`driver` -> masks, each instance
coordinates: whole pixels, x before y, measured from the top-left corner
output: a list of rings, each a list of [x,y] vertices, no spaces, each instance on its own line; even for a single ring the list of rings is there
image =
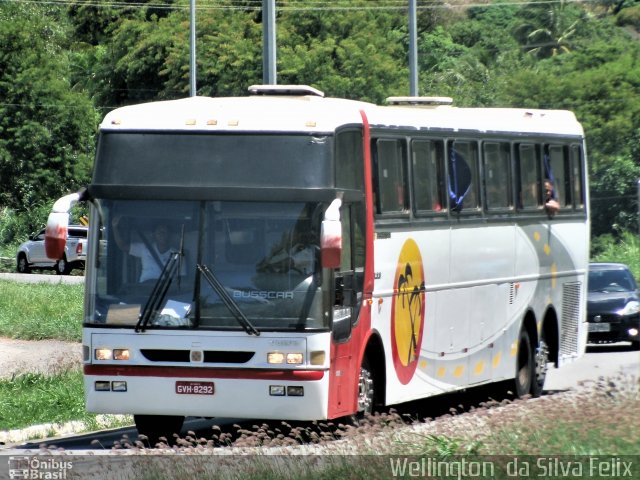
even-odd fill
[[[177,252],[178,248],[171,244],[171,237],[169,223],[164,220],[159,221],[155,223],[151,232],[151,238],[149,242],[137,241],[131,241],[124,237],[119,227],[121,222],[121,216],[116,216],[112,222],[115,241],[119,248],[131,255],[140,258],[141,264],[141,271],[139,279],[140,283],[150,280],[156,280],[160,275],[164,266],[168,261],[172,253]]]

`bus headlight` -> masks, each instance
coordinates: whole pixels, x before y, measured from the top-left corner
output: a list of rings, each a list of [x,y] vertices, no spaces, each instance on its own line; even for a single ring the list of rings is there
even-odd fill
[[[130,359],[130,353],[128,349],[114,349],[113,352],[113,356],[114,360],[125,360],[125,361]]]
[[[267,355],[267,362],[270,364],[279,364],[284,363],[284,353],[280,352],[269,352]]]
[[[302,364],[303,362],[303,354],[301,353],[288,353],[286,356],[286,363],[289,364]]]
[[[130,349],[120,349],[100,348],[96,348],[95,351],[95,359],[104,361],[107,360],[118,360],[125,361],[130,359]]]
[[[127,392],[127,382],[125,381],[114,381],[112,382],[111,383],[111,390],[115,392]]]
[[[296,365],[304,363],[304,354],[297,352],[292,353],[274,352],[268,352],[267,355],[267,362],[270,364],[280,364],[287,363],[285,364]]]
[[[95,359],[98,360],[111,360],[113,355],[113,353],[111,349],[103,348],[97,348],[95,351]]]
[[[95,390],[98,391],[110,391],[111,387],[111,385],[109,381],[96,381],[94,385]]]
[[[285,396],[285,386],[281,385],[270,385],[269,388],[269,395],[272,396]]]

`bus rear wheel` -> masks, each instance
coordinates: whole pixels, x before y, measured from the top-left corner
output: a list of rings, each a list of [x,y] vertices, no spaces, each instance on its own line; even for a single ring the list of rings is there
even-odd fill
[[[520,332],[518,342],[516,370],[516,374],[513,383],[514,394],[516,398],[520,398],[530,393],[535,373],[533,354],[530,337],[526,329],[523,327]]]
[[[543,333],[536,349],[534,357],[535,363],[535,376],[532,381],[531,388],[531,394],[533,397],[537,397],[541,395],[543,390],[550,361],[549,358],[550,357],[549,348]]]
[[[167,444],[173,443],[174,437],[174,433],[179,436],[184,422],[184,416],[143,415],[134,415],[134,421],[139,435],[143,435],[147,437],[148,447],[153,448],[164,436]]]

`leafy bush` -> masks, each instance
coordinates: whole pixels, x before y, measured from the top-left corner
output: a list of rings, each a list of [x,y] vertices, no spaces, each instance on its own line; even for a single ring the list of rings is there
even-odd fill
[[[600,236],[593,240],[591,248],[592,258],[593,262],[609,262],[622,263],[628,265],[636,279],[640,280],[640,241],[637,234],[627,231],[622,234],[618,240],[614,236],[609,234]]]
[[[35,206],[27,212],[18,212],[8,207],[3,208],[0,212],[0,244],[7,245],[11,245],[19,243],[25,240],[30,234],[35,232],[44,227],[51,208],[51,204],[41,204]]]
[[[616,24],[619,26],[633,26],[636,30],[640,31],[640,4],[632,7],[626,8],[620,11],[616,17]]]

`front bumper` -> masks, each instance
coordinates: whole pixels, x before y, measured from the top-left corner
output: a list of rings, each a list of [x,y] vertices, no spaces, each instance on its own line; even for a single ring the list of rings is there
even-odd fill
[[[594,321],[597,316],[593,316],[588,319],[588,328],[589,326],[588,339],[588,343],[612,343],[624,341],[635,342],[640,342],[640,315],[637,314],[629,316],[600,316],[600,321]]]

